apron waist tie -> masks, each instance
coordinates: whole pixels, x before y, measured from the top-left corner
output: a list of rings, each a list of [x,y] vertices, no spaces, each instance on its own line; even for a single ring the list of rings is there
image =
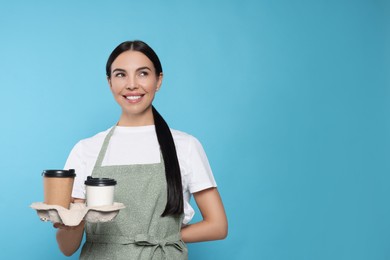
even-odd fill
[[[166,258],[166,252],[165,250],[167,246],[171,246],[175,247],[178,251],[183,251],[183,248],[180,235],[178,234],[172,235],[165,238],[159,239],[147,234],[140,234],[136,235],[133,239],[125,236],[102,235],[92,234],[87,234],[87,238],[86,241],[90,243],[98,243],[119,244],[123,245],[134,244],[140,246],[153,246],[152,256],[158,248],[162,248],[161,249],[165,258]]]

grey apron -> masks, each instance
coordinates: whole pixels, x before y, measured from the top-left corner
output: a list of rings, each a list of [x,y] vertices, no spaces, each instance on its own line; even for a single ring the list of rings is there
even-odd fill
[[[92,177],[111,178],[117,180],[114,201],[124,203],[126,208],[122,210],[112,222],[92,224],[87,222],[85,227],[86,235],[86,240],[79,259],[152,259],[183,260],[188,259],[188,253],[186,245],[181,239],[180,231],[183,216],[171,217],[173,216],[161,217],[167,203],[167,188],[164,164],[162,157],[160,163],[152,164],[119,165],[111,166],[101,166],[111,137],[115,129],[115,125],[107,135],[102,146],[92,173]]]

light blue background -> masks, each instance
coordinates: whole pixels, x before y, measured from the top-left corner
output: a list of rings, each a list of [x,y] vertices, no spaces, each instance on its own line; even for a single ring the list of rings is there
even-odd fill
[[[269,260],[354,259],[390,259],[390,162],[390,119],[390,51],[390,3],[384,0],[276,1],[173,1],[25,1],[1,1],[0,8],[1,148],[0,153],[2,172],[1,188],[0,259],[65,259],[58,250],[55,240],[55,231],[50,224],[41,222],[29,205],[43,199],[41,173],[43,169],[63,167],[68,154],[75,143],[113,125],[119,117],[120,110],[112,98],[106,83],[104,67],[108,55],[116,45],[125,40],[141,39],[149,43],[160,56],[165,74],[163,86],[155,101],[155,105],[172,127],[195,135],[202,143],[207,153],[227,211],[230,227],[228,239],[221,241],[189,245],[190,259],[265,259]],[[78,259],[78,254],[69,259]]]

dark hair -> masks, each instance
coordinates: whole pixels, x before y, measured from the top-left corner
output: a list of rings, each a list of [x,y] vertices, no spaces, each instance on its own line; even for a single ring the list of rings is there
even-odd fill
[[[162,71],[162,67],[159,59],[157,55],[151,47],[144,42],[142,41],[137,40],[135,41],[127,41],[122,43],[115,48],[110,55],[107,61],[106,66],[106,73],[107,77],[111,77],[111,66],[115,59],[122,53],[126,51],[137,51],[142,53],[149,58],[152,62],[154,66],[156,73],[158,77]]]
[[[167,185],[167,203],[164,211],[161,216],[175,215],[179,215],[184,212],[183,199],[183,193],[180,169],[175,146],[171,131],[167,123],[152,105],[152,109],[157,137],[164,162]],[[156,76],[159,76],[162,72],[162,67],[159,58],[152,48],[142,41],[137,40],[135,41],[127,41],[122,43],[115,48],[107,60],[106,69],[106,73],[107,77],[111,78],[111,66],[115,59],[122,53],[126,51],[139,51],[148,57],[152,62],[156,72]]]

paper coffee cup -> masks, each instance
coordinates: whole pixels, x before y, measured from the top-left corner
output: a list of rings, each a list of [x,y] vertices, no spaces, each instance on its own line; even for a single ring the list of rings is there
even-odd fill
[[[44,189],[44,203],[50,205],[58,205],[63,207],[69,209],[71,201],[71,196],[73,187],[74,179],[76,175],[74,169],[68,170],[44,170],[42,174],[43,175]]]
[[[86,188],[86,202],[88,207],[103,206],[109,205],[113,205],[114,199],[114,195],[115,185],[117,184],[116,180],[108,178],[95,178],[88,176],[85,182]]]

